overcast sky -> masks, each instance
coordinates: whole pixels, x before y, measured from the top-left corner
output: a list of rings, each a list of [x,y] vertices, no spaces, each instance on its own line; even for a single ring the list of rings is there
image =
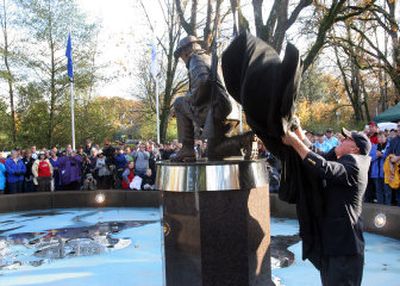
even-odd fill
[[[96,88],[96,94],[103,96],[120,96],[126,98],[132,97],[132,92],[135,88],[135,82],[132,73],[136,72],[135,68],[137,63],[148,48],[150,58],[150,49],[148,46],[155,37],[153,36],[139,0],[77,0],[79,5],[87,15],[90,21],[98,20],[101,24],[101,29],[98,40],[101,53],[97,60],[97,64],[107,66],[101,70],[105,76],[114,76],[114,79],[106,82],[100,82]],[[161,36],[163,32],[163,16],[157,0],[144,0],[145,4],[157,33]],[[205,6],[206,0],[201,0],[199,6]],[[247,10],[252,7],[249,5],[245,5],[244,9]],[[225,1],[225,5],[229,5],[229,1]],[[241,2],[244,3],[252,0],[246,0]]]
[[[96,89],[98,95],[105,96],[119,96],[129,98],[135,86],[132,73],[136,71],[132,69],[143,54],[147,48],[147,42],[152,36],[146,19],[139,4],[139,1],[127,0],[78,0],[79,4],[88,16],[90,21],[97,20],[101,23],[101,28],[98,39],[99,45],[100,55],[97,59],[97,64],[106,66],[102,69],[102,73],[107,76],[114,76],[113,80],[103,83],[99,83]],[[156,7],[151,11],[153,17],[161,12],[156,8],[157,1],[145,1],[148,5]]]
[[[102,69],[103,75],[115,77],[111,81],[99,83],[96,89],[98,95],[107,96],[119,96],[127,98],[132,97],[132,92],[135,88],[134,76],[131,74],[135,72],[134,68],[137,64],[138,60],[142,57],[146,50],[151,38],[153,38],[146,19],[138,0],[77,0],[82,9],[88,16],[90,20],[98,20],[101,24],[101,29],[98,40],[101,53],[97,60],[97,64],[106,66]],[[150,16],[158,32],[161,33],[162,29],[162,14],[156,0],[145,0],[144,2],[150,12]],[[289,32],[289,37],[303,54],[307,48],[307,43],[295,26]],[[243,8],[245,15],[251,16],[252,12],[252,8],[249,4]],[[397,17],[400,18],[400,4],[397,7]],[[270,9],[266,4],[264,10]],[[251,2],[250,0],[246,0],[241,3]],[[307,10],[301,13],[306,14]]]

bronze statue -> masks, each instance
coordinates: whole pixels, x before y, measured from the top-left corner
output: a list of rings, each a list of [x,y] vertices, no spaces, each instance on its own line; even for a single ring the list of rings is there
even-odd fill
[[[228,122],[227,118],[232,110],[232,106],[229,95],[226,90],[218,74],[213,82],[211,78],[211,57],[201,48],[199,40],[194,36],[187,36],[180,41],[175,53],[175,57],[180,57],[184,62],[188,70],[189,78],[189,89],[186,95],[175,100],[174,105],[177,122],[179,140],[183,145],[182,149],[178,152],[174,160],[187,162],[195,160],[194,142],[195,134],[202,139],[207,139],[207,145],[208,147],[207,156],[209,160],[219,160],[229,156],[241,155],[241,149],[245,149],[245,154],[250,154],[252,140],[254,136],[252,132],[248,132],[242,135],[230,137],[226,135],[232,128],[232,122]],[[212,90],[214,87],[214,96]],[[237,116],[236,123],[239,120]]]

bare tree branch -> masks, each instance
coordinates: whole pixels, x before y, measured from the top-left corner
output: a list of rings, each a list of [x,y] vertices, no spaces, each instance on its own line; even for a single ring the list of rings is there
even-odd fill
[[[192,35],[196,35],[195,31],[193,31],[192,26],[186,21],[184,16],[184,12],[181,5],[181,0],[175,0],[175,3],[176,7],[180,22],[183,28],[187,33],[187,34]]]
[[[140,3],[144,12],[150,28],[153,34],[156,35],[155,30],[151,20],[143,3],[142,0],[140,0]],[[165,54],[166,52],[167,54],[167,49],[164,44],[162,40],[157,35],[156,38],[156,39],[158,43],[162,48]]]
[[[325,43],[326,34],[331,28],[336,21],[336,16],[341,10],[346,1],[347,0],[340,0],[338,1],[333,1],[333,2],[328,12],[324,16],[321,21],[320,25],[318,29],[317,38],[307,55],[304,61],[304,71],[308,70],[307,69],[312,63]]]

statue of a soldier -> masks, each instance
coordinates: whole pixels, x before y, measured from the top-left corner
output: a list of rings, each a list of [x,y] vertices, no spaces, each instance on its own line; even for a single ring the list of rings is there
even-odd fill
[[[180,57],[184,62],[188,70],[189,78],[189,90],[185,96],[177,98],[174,103],[174,107],[177,120],[178,134],[179,140],[183,145],[181,150],[177,154],[174,161],[195,161],[195,155],[194,148],[195,130],[201,132],[201,139],[207,139],[207,156],[209,160],[216,160],[231,156],[241,155],[241,149],[244,149],[246,155],[251,154],[251,144],[254,136],[252,132],[248,132],[242,135],[230,137],[225,137],[232,127],[232,124],[228,122],[227,117],[232,113],[232,106],[229,95],[226,90],[218,74],[214,83],[211,78],[211,57],[207,55],[200,45],[200,41],[194,36],[187,36],[180,41],[175,52],[175,57]],[[236,118],[229,118],[233,121],[239,122],[239,112],[236,112]],[[214,95],[212,95],[212,85],[215,84],[214,89]]]

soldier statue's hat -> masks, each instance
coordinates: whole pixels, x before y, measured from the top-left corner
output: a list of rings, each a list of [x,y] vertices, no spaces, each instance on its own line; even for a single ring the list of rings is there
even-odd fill
[[[190,36],[185,37],[179,41],[178,45],[174,53],[175,58],[178,58],[183,49],[190,44],[194,43],[198,43],[201,42],[198,38],[192,35],[188,35]]]

